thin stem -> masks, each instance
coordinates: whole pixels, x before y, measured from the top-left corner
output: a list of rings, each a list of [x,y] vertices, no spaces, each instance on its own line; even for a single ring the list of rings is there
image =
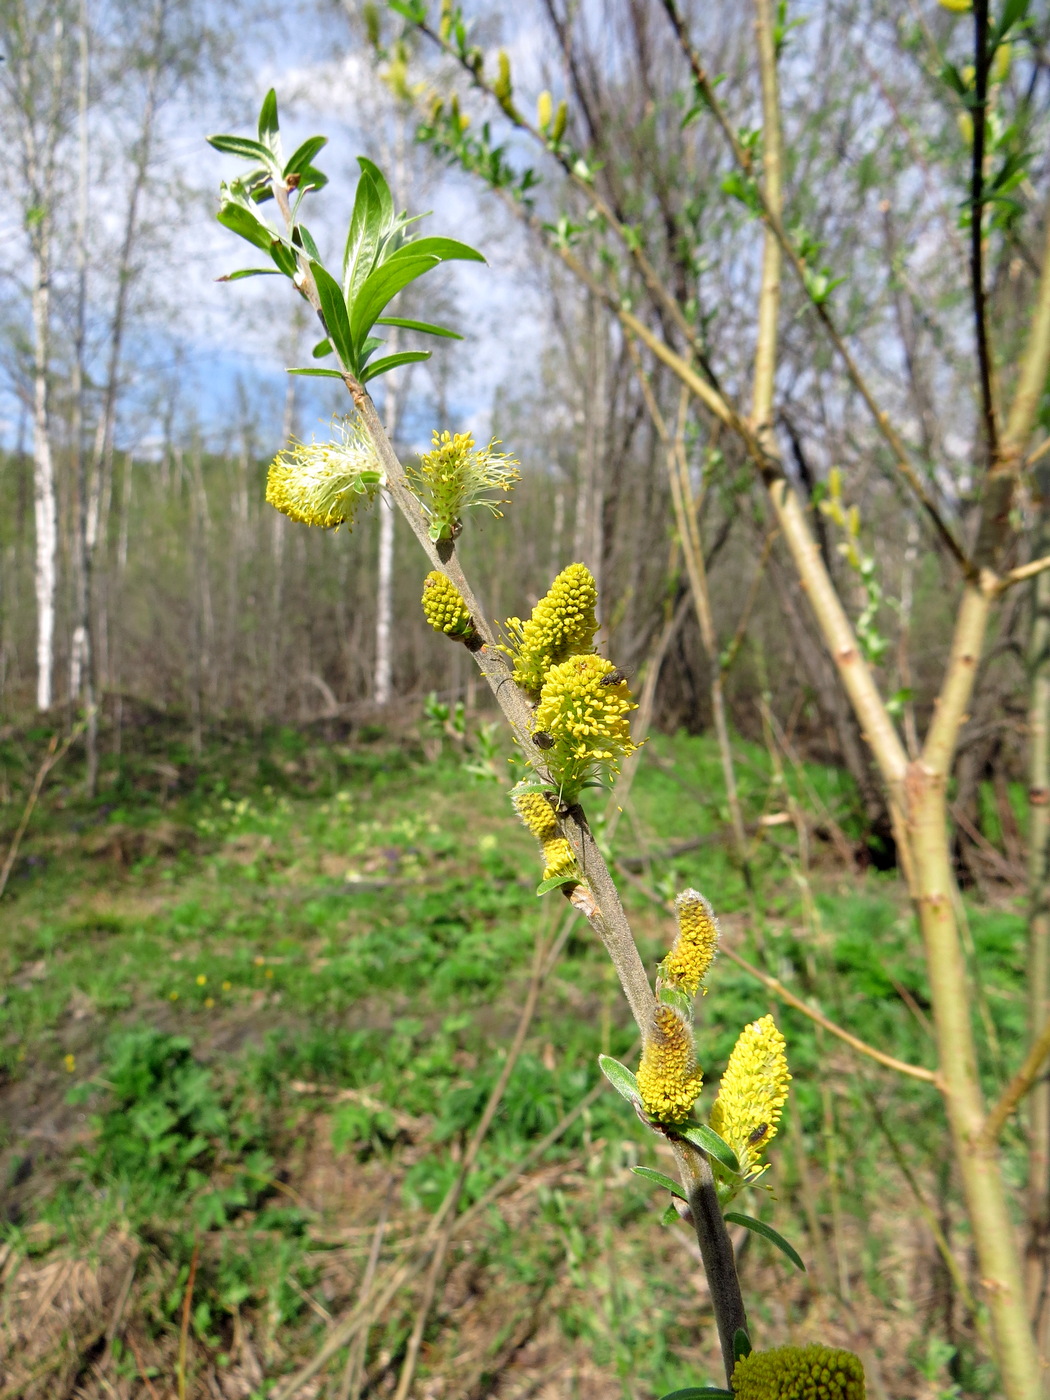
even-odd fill
[[[777,353],[777,336],[780,300],[781,251],[775,232],[768,224],[764,235],[762,272],[758,314],[758,331],[755,355],[751,422],[761,442],[772,437],[772,416]],[[782,212],[782,139],[779,104],[773,10],[771,0],[755,0],[757,42],[761,80],[763,120],[762,137],[765,206],[779,219]]]
[[[706,1158],[678,1139],[670,1139],[688,1201],[713,1304],[727,1382],[731,1382],[735,1364],[734,1339],[738,1329],[748,1330],[748,1323],[737,1274],[733,1247],[718,1200],[712,1169]]]
[[[1050,555],[1046,555],[1019,567],[1013,569],[999,576],[996,586],[997,592],[1001,593],[1016,584],[1035,577],[1050,568]]]
[[[981,400],[987,461],[992,464],[998,453],[998,433],[994,400],[992,363],[988,331],[983,259],[984,172],[988,75],[988,0],[974,0],[973,8],[975,39],[975,100],[972,108],[973,140],[970,191],[970,267]]]

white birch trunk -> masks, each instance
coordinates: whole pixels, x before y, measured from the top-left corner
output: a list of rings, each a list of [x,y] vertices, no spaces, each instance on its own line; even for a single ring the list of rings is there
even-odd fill
[[[43,251],[35,254],[32,302],[34,330],[34,394],[33,407],[34,509],[36,552],[34,577],[37,606],[37,709],[42,712],[50,710],[53,700],[54,637],[58,522],[51,440],[48,379],[50,304],[47,260],[48,242],[42,239]]]

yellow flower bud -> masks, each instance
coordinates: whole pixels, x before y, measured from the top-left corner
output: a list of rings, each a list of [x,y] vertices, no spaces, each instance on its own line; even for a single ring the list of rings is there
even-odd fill
[[[473,620],[457,587],[443,574],[435,570],[426,575],[423,588],[422,604],[426,620],[433,629],[454,638],[467,639],[474,634]]]
[[[677,895],[675,907],[679,931],[671,950],[660,966],[659,971],[662,984],[676,987],[695,997],[714,958],[719,938],[718,924],[711,906],[704,896],[694,889],[688,889]]]
[[[865,1380],[861,1360],[853,1352],[817,1345],[803,1347],[786,1346],[762,1352],[753,1352],[737,1361],[732,1378],[732,1387],[737,1400],[865,1400]]]
[[[579,878],[579,871],[570,845],[567,839],[560,834],[556,815],[548,794],[535,789],[523,788],[512,791],[512,799],[519,816],[524,824],[540,843],[544,862],[543,880],[563,875],[566,881]]]
[[[691,1029],[675,1009],[662,1003],[656,1009],[646,1038],[636,1079],[643,1106],[648,1115],[659,1122],[678,1123],[688,1116],[702,1089],[703,1079],[696,1062]]]
[[[546,132],[551,122],[553,109],[553,99],[549,90],[543,90],[537,100],[537,125],[542,132]]]
[[[546,880],[559,876],[564,876],[568,879],[578,874],[578,869],[572,849],[567,839],[559,835],[542,841],[542,848],[545,867],[542,878]]]
[[[954,13],[968,13],[972,8],[972,0],[938,0],[942,7]]]
[[[768,1165],[760,1163],[763,1152],[776,1133],[782,1109],[787,1099],[790,1077],[785,1054],[785,1040],[769,1014],[743,1029],[731,1054],[710,1114],[710,1125],[735,1151],[744,1176],[754,1177],[767,1169]]]
[[[527,622],[513,617],[506,622],[506,633],[511,645],[503,648],[514,659],[513,678],[535,702],[538,698],[548,671],[562,661],[590,650],[597,627],[596,614],[597,592],[592,573],[581,563],[573,563],[558,574],[544,598],[538,602]]]
[[[1008,77],[1011,65],[1012,51],[1010,43],[1002,43],[997,47],[989,68],[989,81],[993,84],[1001,83]]]

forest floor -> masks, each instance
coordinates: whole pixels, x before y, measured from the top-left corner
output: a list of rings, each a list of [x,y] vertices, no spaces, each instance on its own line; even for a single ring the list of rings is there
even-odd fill
[[[332,1338],[364,1293],[374,1300],[399,1266],[426,1259],[418,1247],[451,1185],[516,1030],[540,939],[563,929],[568,909],[557,893],[537,900],[538,857],[507,803],[507,762],[489,731],[324,741],[292,731],[224,739],[201,752],[147,725],[89,803],[73,760],[52,775],[0,905],[0,1400],[272,1396]],[[661,1224],[668,1196],[630,1171],[641,1163],[669,1170],[666,1151],[608,1086],[599,1087],[598,1052],[636,1061],[635,1031],[603,950],[578,919],[543,986],[523,1050],[465,1189],[423,1340],[414,1395],[433,1400],[653,1399],[682,1386],[724,1383],[695,1243],[681,1223]],[[786,1034],[794,1083],[766,1191],[752,1188],[739,1208],[776,1224],[808,1261],[804,1275],[759,1237],[741,1232],[742,1275],[757,1345],[816,1340],[862,1352],[874,1399],[994,1394],[994,1383],[900,1163],[934,1209],[964,1274],[973,1273],[936,1094],[854,1054],[724,958],[710,975],[697,1044],[711,1095],[739,1029],[771,1009]],[[738,743],[743,803],[753,831],[754,902],[725,842],[718,757],[706,738],[653,738],[616,834],[625,898],[648,966],[666,951],[673,928],[659,901],[695,884],[716,903],[725,941],[866,1040],[917,1063],[932,1063],[921,951],[899,881],[858,861],[852,790],[836,770],[791,764],[781,779],[761,747]],[[1023,912],[1017,889],[1005,885],[968,911],[971,938],[983,965],[982,1044],[990,1088],[1016,1063],[1023,1022]],[[425,1284],[417,1262],[373,1321],[363,1353],[344,1346],[294,1393],[299,1397],[393,1396]],[[44,737],[10,732],[2,738],[1,851],[12,836]]]

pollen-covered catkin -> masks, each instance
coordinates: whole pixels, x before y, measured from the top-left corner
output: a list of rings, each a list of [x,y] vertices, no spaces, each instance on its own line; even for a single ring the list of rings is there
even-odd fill
[[[466,639],[474,634],[472,619],[465,602],[456,586],[442,573],[434,569],[425,578],[423,587],[422,604],[426,620],[433,629],[453,637]]]
[[[744,1028],[731,1054],[710,1114],[710,1126],[735,1150],[744,1176],[753,1176],[766,1169],[760,1162],[763,1152],[776,1133],[782,1109],[787,1099],[790,1077],[785,1054],[785,1040],[769,1014]]]
[[[512,800],[523,823],[539,841],[544,861],[543,880],[564,874],[567,881],[578,874],[575,858],[568,840],[560,835],[556,815],[548,797],[544,792],[534,789],[524,789],[512,793]]]
[[[513,678],[535,702],[538,698],[549,669],[572,656],[590,651],[597,628],[596,614],[597,592],[593,577],[584,564],[574,562],[557,575],[546,595],[537,604],[528,620],[524,622],[517,618],[508,619],[505,630],[512,646],[505,648],[514,658]]]
[[[295,443],[275,456],[268,473],[266,499],[269,504],[295,521],[324,528],[352,527],[356,513],[373,501],[384,479],[374,449],[363,427],[352,419],[343,419],[335,425],[340,441],[325,443]]]
[[[675,909],[678,925],[678,934],[670,952],[660,965],[659,972],[663,984],[676,987],[692,996],[696,995],[714,958],[719,938],[718,924],[711,906],[704,896],[694,889],[686,889],[675,898]]]
[[[636,1080],[644,1109],[656,1121],[671,1123],[681,1122],[687,1117],[703,1086],[702,1074],[696,1062],[691,1028],[677,1011],[669,1005],[661,1004],[656,1007],[645,1041]]]
[[[737,1361],[732,1378],[732,1385],[736,1400],[865,1400],[865,1380],[861,1360],[852,1352],[814,1344],[804,1347],[786,1346],[762,1352],[753,1352]]]
[[[548,768],[567,800],[575,800],[582,783],[599,769],[616,772],[620,759],[635,751],[627,715],[637,708],[624,681],[609,660],[592,654],[573,656],[548,670],[535,716],[536,729],[549,735],[552,745],[545,751]]]

